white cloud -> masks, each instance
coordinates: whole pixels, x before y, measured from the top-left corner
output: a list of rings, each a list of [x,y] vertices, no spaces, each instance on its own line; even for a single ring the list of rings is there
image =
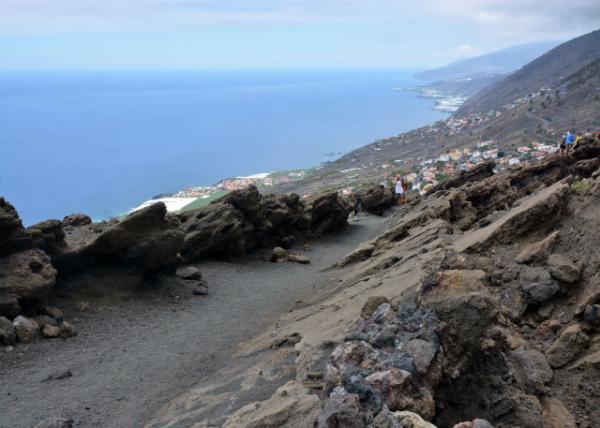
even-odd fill
[[[483,32],[494,38],[500,37],[514,41],[528,41],[544,39],[557,39],[570,37],[600,28],[600,0],[432,0],[427,4],[429,13],[443,15],[466,20],[474,24]]]

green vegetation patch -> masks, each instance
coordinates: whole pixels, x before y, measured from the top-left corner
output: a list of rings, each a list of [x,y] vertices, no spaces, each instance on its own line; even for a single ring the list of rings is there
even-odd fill
[[[225,190],[220,190],[210,194],[208,197],[202,197],[198,198],[194,201],[187,205],[182,208],[179,212],[182,212],[191,210],[201,208],[222,197],[230,192]]]
[[[583,194],[587,193],[589,189],[590,189],[592,184],[590,180],[586,179],[582,179],[584,180],[578,180],[574,181],[571,185],[571,188],[575,193],[579,194]]]

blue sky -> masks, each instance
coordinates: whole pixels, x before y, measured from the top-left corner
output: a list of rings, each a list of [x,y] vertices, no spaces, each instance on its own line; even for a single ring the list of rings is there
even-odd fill
[[[451,61],[530,41],[567,39],[600,27],[600,8],[598,0],[425,0],[420,2],[397,0],[0,0],[0,69],[234,69],[323,68],[390,68],[413,69],[442,65]]]

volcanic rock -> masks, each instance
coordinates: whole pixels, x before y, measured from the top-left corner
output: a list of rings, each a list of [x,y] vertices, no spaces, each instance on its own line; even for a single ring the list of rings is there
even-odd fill
[[[586,347],[589,341],[589,337],[583,332],[580,324],[573,324],[564,329],[560,335],[546,352],[546,358],[551,367],[555,368],[559,368],[567,364],[582,352]]]
[[[59,337],[61,331],[59,326],[55,325],[47,324],[42,329],[42,335],[46,338],[52,338]]]
[[[49,290],[54,286],[57,273],[51,264],[50,259],[47,254],[38,249],[31,249],[11,254],[0,259],[0,295],[12,294],[17,296],[19,300],[37,300],[42,299]]]
[[[76,328],[71,323],[64,321],[60,326],[60,336],[63,338],[68,338],[76,336],[78,333]]]
[[[12,319],[21,313],[21,307],[18,300],[18,296],[15,294],[7,294],[0,296],[0,316],[5,316]]]
[[[62,227],[62,223],[58,220],[47,220],[42,222],[41,222],[27,228],[26,231],[31,237],[35,246],[43,250],[52,256],[58,254],[66,247],[65,238],[65,234]]]
[[[367,189],[362,197],[362,208],[367,212],[380,216],[384,214],[385,210],[390,208],[393,203],[393,195],[391,191],[380,185]]]
[[[92,222],[91,218],[88,215],[80,213],[75,213],[64,217],[62,222],[64,226],[70,226],[77,227],[81,226],[90,225]]]
[[[271,257],[271,261],[273,262],[284,261],[288,259],[288,252],[282,248],[280,247],[275,247],[272,252]]]
[[[22,343],[29,343],[33,342],[36,338],[39,332],[39,326],[34,319],[29,318],[19,315],[13,320],[13,324],[18,341]]]
[[[548,268],[552,277],[562,282],[569,283],[575,282],[581,277],[581,273],[578,267],[570,260],[566,256],[559,254],[553,254],[548,257]]]
[[[202,275],[200,271],[200,270],[193,266],[184,266],[186,267],[181,267],[176,270],[176,275],[180,278],[184,280],[198,280],[202,279]]]
[[[10,320],[0,315],[0,343],[9,346],[16,344],[16,335],[14,327]]]

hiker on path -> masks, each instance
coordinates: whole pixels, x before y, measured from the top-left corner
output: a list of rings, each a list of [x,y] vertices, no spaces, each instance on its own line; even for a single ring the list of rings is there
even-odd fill
[[[401,179],[399,176],[396,176],[395,183],[395,187],[394,191],[396,200],[398,205],[401,205],[403,202],[404,192]]]

